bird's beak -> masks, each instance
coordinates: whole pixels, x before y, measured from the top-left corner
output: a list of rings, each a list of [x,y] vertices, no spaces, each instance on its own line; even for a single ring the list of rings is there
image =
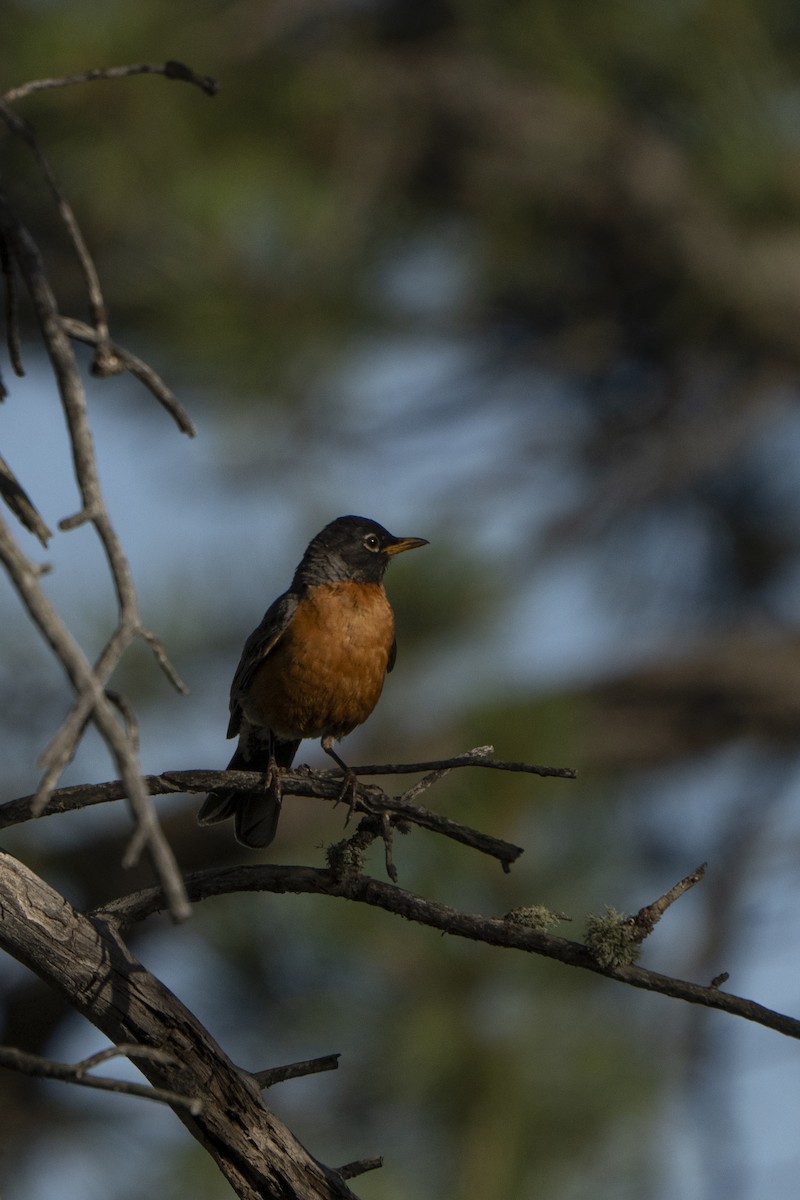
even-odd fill
[[[391,556],[416,548],[429,544],[426,539],[410,537],[396,539],[385,547],[385,553]]]

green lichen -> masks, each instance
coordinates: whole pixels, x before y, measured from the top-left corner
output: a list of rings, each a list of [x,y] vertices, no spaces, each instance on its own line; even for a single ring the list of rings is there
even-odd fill
[[[605,914],[594,914],[588,915],[586,929],[586,945],[599,965],[604,968],[609,969],[633,964],[639,956],[641,945],[639,935],[631,918],[619,912],[610,906],[606,906]]]
[[[563,914],[555,912],[542,905],[530,905],[516,908],[503,915],[504,921],[539,932],[545,933],[549,931],[562,921],[571,919]]]

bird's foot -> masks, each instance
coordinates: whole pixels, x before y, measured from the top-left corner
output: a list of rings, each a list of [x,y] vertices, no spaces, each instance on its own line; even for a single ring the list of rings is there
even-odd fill
[[[322,748],[336,763],[342,771],[344,776],[341,789],[335,803],[348,802],[348,812],[345,822],[345,827],[350,822],[356,807],[358,783],[358,779],[355,774],[333,749],[333,740],[332,736],[326,736],[321,741]]]
[[[278,766],[274,756],[270,755],[266,772],[264,774],[264,786],[279,804],[282,800],[283,773],[283,768]]]
[[[345,828],[352,818],[356,808],[358,783],[358,778],[349,768],[345,770],[341,788],[336,801],[337,805],[341,803],[347,803],[348,807],[347,815],[345,821]]]

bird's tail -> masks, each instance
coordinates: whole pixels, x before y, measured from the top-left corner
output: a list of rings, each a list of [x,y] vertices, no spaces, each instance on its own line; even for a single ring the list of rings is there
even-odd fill
[[[238,791],[222,787],[209,792],[198,813],[199,824],[213,824],[233,816],[236,840],[249,847],[264,848],[274,840],[281,809],[279,781],[267,779],[263,787],[247,791]],[[272,761],[279,769],[291,766],[300,741],[282,741],[243,736],[228,766],[228,770],[262,771],[268,773]]]

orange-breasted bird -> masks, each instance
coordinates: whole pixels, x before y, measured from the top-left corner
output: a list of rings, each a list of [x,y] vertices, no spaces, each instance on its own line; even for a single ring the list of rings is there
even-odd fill
[[[248,847],[267,847],[275,836],[281,805],[279,770],[291,766],[301,740],[320,737],[322,747],[347,774],[347,768],[332,746],[367,719],[380,697],[386,674],[393,668],[396,655],[394,617],[382,583],[392,556],[428,544],[423,538],[396,537],[371,519],[350,515],[332,521],[310,542],[294,575],[290,588],[275,600],[247,640],[231,686],[228,737],[240,736],[228,769],[266,772],[265,786],[242,792],[219,787],[208,794],[197,816],[202,825],[234,817],[236,838]]]

